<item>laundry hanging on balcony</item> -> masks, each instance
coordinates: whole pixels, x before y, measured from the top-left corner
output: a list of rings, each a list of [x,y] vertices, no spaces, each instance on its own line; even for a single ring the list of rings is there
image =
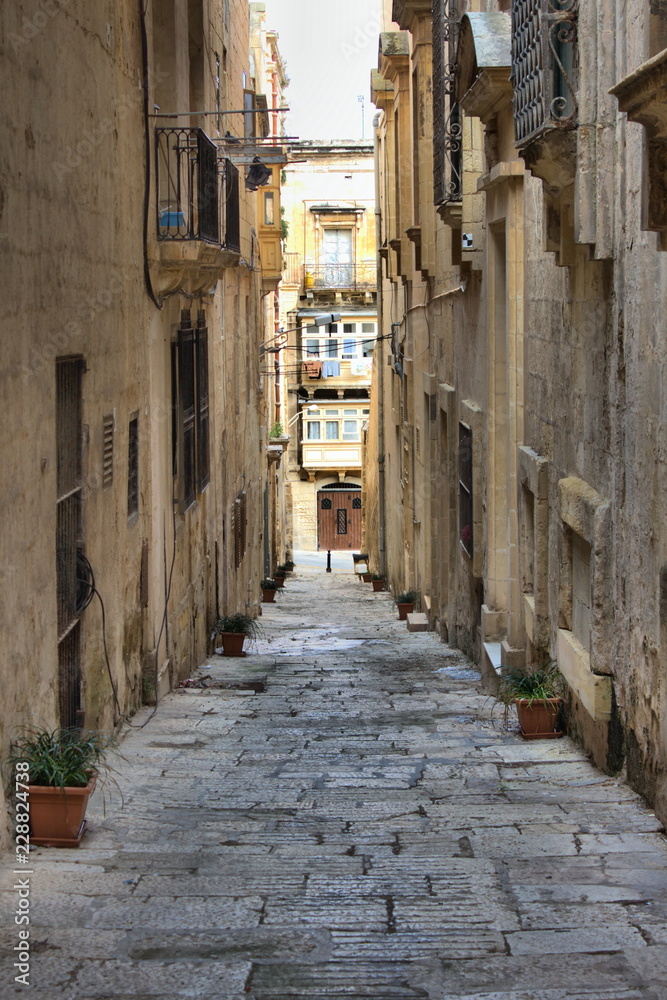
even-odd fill
[[[307,376],[312,379],[320,378],[322,374],[322,368],[323,362],[320,360],[305,360],[303,363],[304,370]]]
[[[372,365],[372,358],[362,358],[360,359],[352,359],[350,362],[350,374],[354,376],[370,376]]]
[[[340,362],[337,360],[324,360],[322,363],[322,367],[321,374],[322,378],[332,377],[336,377],[340,376]]]

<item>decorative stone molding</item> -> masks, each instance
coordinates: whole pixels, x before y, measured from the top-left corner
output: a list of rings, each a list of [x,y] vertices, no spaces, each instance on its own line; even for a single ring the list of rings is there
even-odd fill
[[[637,122],[646,128],[648,142],[645,155],[645,175],[647,179],[643,194],[642,217],[642,229],[661,233],[660,249],[667,251],[667,49],[659,53],[613,87],[610,92],[617,98],[620,110],[626,113],[631,121]]]
[[[460,29],[457,54],[456,96],[467,115],[480,118],[485,124],[504,106],[510,104],[512,97],[512,87],[510,82],[511,52],[510,30],[511,26],[509,13],[469,13],[463,17]]]
[[[633,72],[609,90],[617,98],[620,110],[628,115],[629,119],[643,125],[651,137],[667,140],[667,48],[641,65]]]
[[[564,524],[590,545],[591,555],[591,629],[590,650],[586,650],[569,628],[559,628],[557,648],[559,666],[569,685],[592,717],[599,722],[609,720],[611,710],[612,668],[610,638],[613,610],[611,603],[610,582],[611,555],[610,551],[611,505],[587,483],[574,476],[559,481],[560,516]],[[567,612],[571,607],[572,599],[569,554],[566,550],[561,567],[561,601]]]
[[[430,19],[432,10],[432,4],[431,0],[393,0],[392,13],[392,20],[398,24],[403,29],[412,31],[415,19]]]
[[[386,79],[376,70],[371,70],[371,101],[378,108],[383,109],[394,100],[394,86],[392,82]]]
[[[455,394],[455,390],[454,387],[446,383],[439,383],[437,389],[438,405],[449,417]]]
[[[209,293],[228,267],[237,267],[240,261],[240,253],[228,249],[202,240],[184,240],[182,241],[155,242],[156,255],[151,263],[151,273],[154,288],[159,295],[171,294],[182,290],[194,295]]]

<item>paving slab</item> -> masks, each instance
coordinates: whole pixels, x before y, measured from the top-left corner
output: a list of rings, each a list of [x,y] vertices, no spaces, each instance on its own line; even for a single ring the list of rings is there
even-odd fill
[[[164,698],[152,719],[142,710],[124,739],[119,793],[92,797],[87,832],[79,850],[35,849],[30,854],[31,925],[30,991],[39,1000],[186,1000],[289,1000],[667,1000],[667,843],[657,818],[623,781],[599,772],[572,740],[524,742],[511,711],[506,718],[483,689],[476,666],[432,632],[409,633],[396,617],[389,596],[367,594],[350,574],[304,570],[289,580],[279,604],[262,606],[261,635],[243,659],[211,655],[185,686]],[[26,993],[13,979],[16,895],[12,855],[5,855],[0,880],[3,999]]]

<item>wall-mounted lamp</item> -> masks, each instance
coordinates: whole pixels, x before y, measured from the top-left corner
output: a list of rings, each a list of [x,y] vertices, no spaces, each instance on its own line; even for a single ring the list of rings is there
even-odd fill
[[[341,321],[341,313],[329,313],[327,314],[320,314],[313,317],[307,317],[310,321],[309,326],[305,327],[306,331],[311,326],[324,326],[339,322]]]
[[[308,412],[318,411],[318,405],[311,404],[301,410],[293,417],[289,420],[287,426],[288,428],[293,424],[301,417]]]

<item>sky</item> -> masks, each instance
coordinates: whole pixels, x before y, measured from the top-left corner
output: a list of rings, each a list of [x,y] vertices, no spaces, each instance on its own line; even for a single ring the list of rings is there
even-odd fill
[[[376,110],[370,102],[370,70],[377,67],[378,37],[381,29],[380,22],[381,0],[278,0],[266,0],[266,26],[279,33],[279,49],[285,62],[290,83],[284,96],[291,110],[286,117],[286,134],[304,139],[362,139],[373,141],[372,122]],[[362,95],[364,99],[363,132],[362,136],[362,104],[357,98]]]

